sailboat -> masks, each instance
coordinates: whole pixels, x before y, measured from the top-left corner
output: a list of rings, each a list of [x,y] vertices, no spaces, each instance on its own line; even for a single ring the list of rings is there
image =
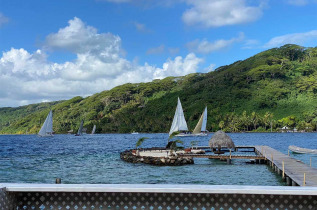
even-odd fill
[[[92,130],[91,134],[95,134],[96,126],[97,125],[94,125]]]
[[[198,122],[195,128],[192,133],[193,133],[194,136],[207,136],[206,128],[207,120],[207,107],[205,107],[205,109]]]
[[[303,154],[307,154],[305,153],[310,154],[317,154],[317,149],[313,149],[303,148],[292,145],[291,145],[287,148],[290,150],[294,153]]]
[[[83,125],[84,121],[82,120],[79,128],[77,134],[74,135],[77,136],[81,136],[82,134],[83,129]]]
[[[186,121],[184,115],[182,106],[179,98],[178,97],[178,101],[175,113],[173,120],[172,125],[170,129],[169,134],[170,135],[175,132],[180,132],[177,136],[189,136],[191,135],[187,133],[188,131],[188,129]]]
[[[48,137],[53,136],[53,116],[52,111],[51,109],[49,113],[46,118],[46,119],[41,128],[38,134],[38,136],[43,137]]]

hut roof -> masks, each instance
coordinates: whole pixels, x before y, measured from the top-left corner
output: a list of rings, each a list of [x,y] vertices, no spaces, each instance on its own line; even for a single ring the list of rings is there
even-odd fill
[[[220,130],[215,133],[209,141],[209,146],[212,148],[217,148],[218,146],[230,148],[235,148],[235,145],[231,138],[224,132]]]

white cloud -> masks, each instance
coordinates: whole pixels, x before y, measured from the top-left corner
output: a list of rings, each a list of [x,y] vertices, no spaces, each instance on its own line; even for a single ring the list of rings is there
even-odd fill
[[[312,31],[301,33],[285,34],[287,35],[278,36],[273,38],[264,45],[264,48],[268,48],[277,47],[286,44],[294,44],[303,45],[307,44],[311,45],[312,43],[316,44],[317,42],[317,30],[312,30]]]
[[[244,40],[243,43],[242,49],[257,49],[262,48],[262,46],[259,40],[253,39],[246,39],[248,40]]]
[[[15,106],[44,101],[51,101],[55,100],[68,99],[77,95],[86,96],[129,82],[133,83],[138,82],[147,82],[159,78],[163,78],[167,76],[181,76],[190,73],[197,72],[199,64],[204,61],[191,53],[184,58],[179,56],[174,59],[169,59],[159,68],[148,64],[140,65],[136,62],[130,61],[124,58],[120,54],[121,50],[121,38],[110,33],[97,33],[97,30],[92,27],[85,25],[79,18],[75,18],[69,21],[69,25],[61,29],[56,33],[48,35],[45,44],[46,48],[62,50],[67,50],[76,54],[76,60],[60,63],[50,62],[46,53],[42,50],[38,50],[32,53],[28,52],[24,49],[12,49],[4,53],[0,59],[0,102],[1,106]]]
[[[205,39],[203,40],[195,40],[186,44],[187,47],[190,51],[199,53],[206,54],[216,51],[222,50],[227,48],[234,44],[234,43],[242,41],[244,38],[244,34],[240,32],[239,36],[228,40],[220,39],[222,40],[217,40],[213,42],[210,42]]]
[[[148,49],[147,52],[147,54],[160,54],[164,52],[165,48],[165,46],[164,45],[160,45],[160,46]]]
[[[180,57],[182,56],[178,56],[173,60],[169,60],[163,64],[163,68],[156,68],[155,72],[154,73],[154,78],[159,78],[161,79],[168,76],[180,76],[196,72],[199,64],[204,60],[201,59],[196,57],[194,53],[190,53],[184,58]]]
[[[179,53],[180,49],[176,47],[177,48],[168,48],[169,53],[174,55]]]
[[[133,21],[133,25],[137,30],[138,31],[144,33],[148,33],[152,31],[146,27],[146,25],[135,21],[134,23]]]
[[[1,13],[0,14],[0,27],[4,24],[8,22],[9,20],[9,18],[8,18]]]
[[[222,26],[229,25],[241,24],[255,21],[262,16],[263,3],[257,6],[248,6],[245,0],[186,0],[187,4],[188,4],[192,7],[184,12],[182,18],[184,22],[188,25],[199,25],[205,27],[218,27]]]

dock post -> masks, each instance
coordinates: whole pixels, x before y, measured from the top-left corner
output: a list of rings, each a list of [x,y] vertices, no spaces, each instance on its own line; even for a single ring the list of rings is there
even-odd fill
[[[56,184],[61,184],[61,178],[56,178]]]
[[[230,150],[230,161],[231,159],[231,148]]]
[[[303,186],[306,186],[306,179],[305,181],[306,177],[306,173],[304,173]]]
[[[231,159],[227,159],[227,164],[231,164]]]
[[[259,164],[259,159],[257,159],[255,160],[256,164]]]
[[[284,161],[282,161],[282,177],[284,181],[285,179],[285,174]]]
[[[291,186],[291,182],[292,182],[290,178],[290,177],[287,176],[286,178],[286,182],[288,186]]]
[[[310,156],[310,167],[312,167],[312,158]]]
[[[273,154],[271,154],[271,166],[273,169]]]
[[[290,156],[289,149],[288,151],[288,156]]]

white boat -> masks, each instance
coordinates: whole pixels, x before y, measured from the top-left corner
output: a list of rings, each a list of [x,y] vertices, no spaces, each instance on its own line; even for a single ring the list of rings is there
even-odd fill
[[[288,149],[292,151],[293,153],[306,154],[317,154],[317,149],[311,149],[303,148],[292,145],[290,145]]]
[[[205,107],[205,109],[200,118],[194,130],[193,131],[193,136],[207,136],[207,132],[206,128],[207,122],[207,107]]]
[[[76,136],[80,136],[84,133],[82,133],[83,129],[83,125],[84,121],[82,120],[79,128],[77,134],[74,135]]]
[[[92,130],[91,134],[95,134],[96,126],[97,125],[94,125]]]
[[[41,128],[38,134],[38,136],[43,137],[48,137],[53,136],[53,116],[52,111],[51,109],[49,113],[46,118],[46,119]]]
[[[172,124],[170,129],[169,134],[170,135],[175,132],[180,132],[177,136],[189,136],[192,134],[187,134],[188,130],[187,124],[185,119],[181,103],[179,98],[178,97],[178,101],[175,113]]]
[[[134,131],[130,134],[139,134],[139,133]]]

